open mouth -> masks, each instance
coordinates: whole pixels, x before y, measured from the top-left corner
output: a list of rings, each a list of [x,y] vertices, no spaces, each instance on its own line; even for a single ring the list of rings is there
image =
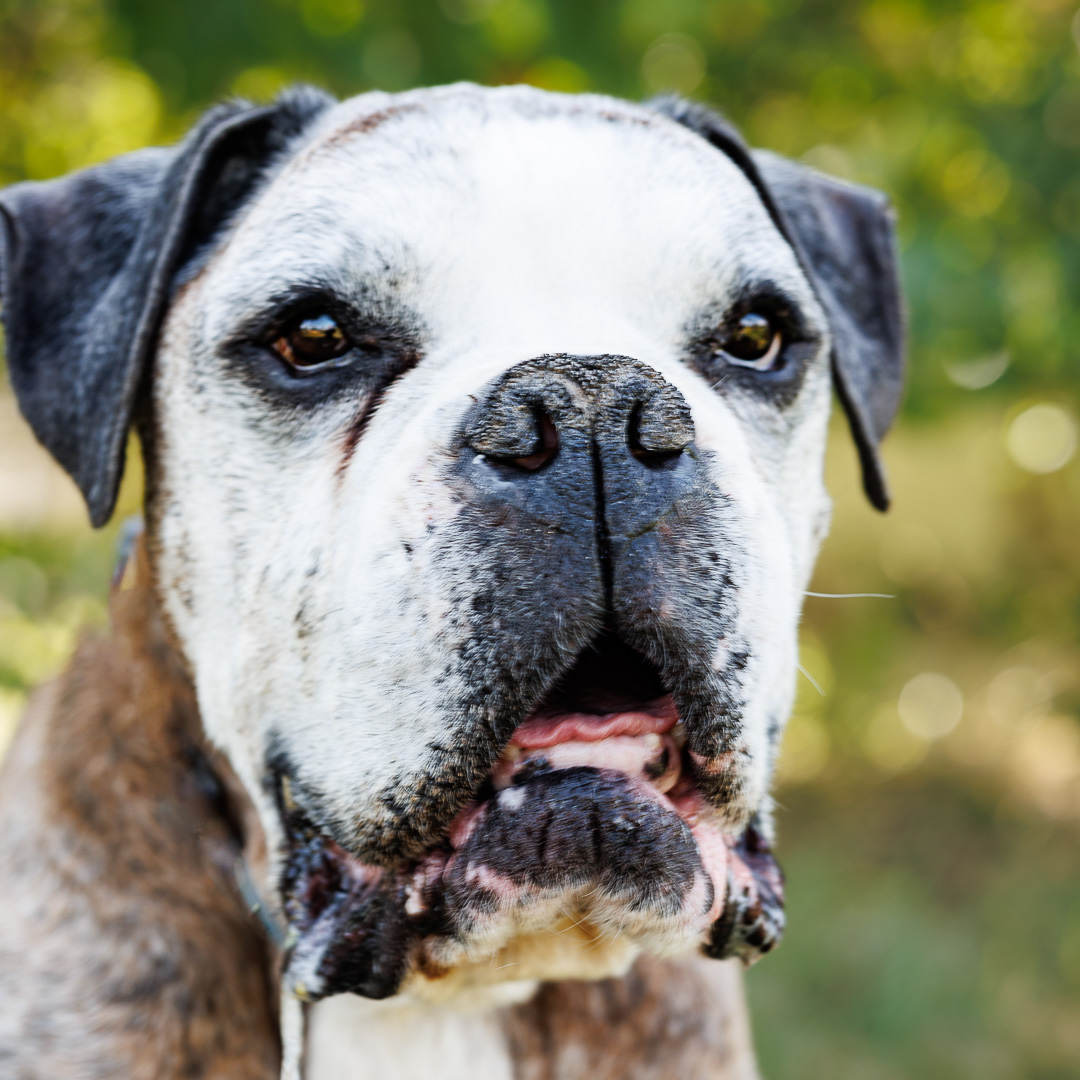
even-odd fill
[[[409,969],[440,972],[476,953],[492,952],[516,935],[540,932],[570,918],[660,952],[681,951],[697,940],[709,955],[753,960],[775,946],[783,929],[782,877],[760,834],[751,826],[737,837],[721,829],[716,811],[699,793],[679,714],[654,665],[613,636],[605,635],[585,651],[516,730],[478,791],[452,821],[440,841],[417,860],[392,870],[362,863],[313,826],[287,796],[282,802],[290,846],[282,885],[291,938],[285,978],[300,996],[312,999],[349,991],[378,999],[395,993]]]

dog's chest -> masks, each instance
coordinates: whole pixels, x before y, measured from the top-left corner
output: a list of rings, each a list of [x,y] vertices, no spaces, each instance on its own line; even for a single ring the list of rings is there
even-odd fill
[[[395,1080],[464,1080],[482,1076],[486,1080],[511,1080],[513,1072],[510,1048],[497,1011],[472,1012],[448,1008],[375,1004],[353,995],[342,995],[320,1002],[311,1010],[308,1023],[306,1080],[373,1080],[386,1077]]]

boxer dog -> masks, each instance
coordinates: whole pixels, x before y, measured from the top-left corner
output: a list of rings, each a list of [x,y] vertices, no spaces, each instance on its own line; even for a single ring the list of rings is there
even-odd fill
[[[145,528],[113,591],[111,637],[82,643],[68,672],[37,698],[8,755],[0,788],[0,1075],[6,1078],[232,1077],[736,1078],[755,1075],[736,968],[773,948],[783,928],[781,877],[771,855],[769,780],[794,691],[800,606],[830,514],[821,474],[832,391],[846,410],[872,503],[888,503],[877,451],[901,395],[903,331],[891,216],[885,197],[747,146],[721,117],[675,99],[640,106],[599,96],[462,85],[337,101],[303,87],[262,108],[238,102],[212,109],[176,148],[142,150],[62,179],[0,192],[3,314],[9,371],[24,416],[84,494],[94,526],[111,517],[132,428],[146,460]]]

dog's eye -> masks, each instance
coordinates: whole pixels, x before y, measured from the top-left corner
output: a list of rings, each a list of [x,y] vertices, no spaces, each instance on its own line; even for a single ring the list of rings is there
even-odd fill
[[[350,350],[351,342],[336,321],[326,313],[305,318],[295,324],[273,342],[273,349],[288,363],[297,368],[309,368],[321,365],[340,357]]]
[[[742,316],[720,344],[720,348],[730,363],[760,371],[768,371],[774,368],[781,351],[782,335],[768,317],[755,313],[749,313]]]

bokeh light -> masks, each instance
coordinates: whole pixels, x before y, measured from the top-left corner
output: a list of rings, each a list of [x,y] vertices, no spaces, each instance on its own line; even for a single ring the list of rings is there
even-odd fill
[[[911,734],[924,739],[937,739],[949,734],[959,722],[963,713],[963,695],[955,683],[947,676],[933,672],[922,672],[905,683],[899,695],[898,712],[903,725]]]
[[[659,38],[649,46],[642,60],[642,75],[646,88],[651,92],[672,91],[685,94],[692,92],[701,82],[705,74],[705,54],[694,38],[681,34],[667,34]]]
[[[1054,472],[1064,467],[1072,458],[1077,448],[1077,427],[1075,419],[1063,408],[1054,404],[1040,403],[1026,409],[1013,419],[1008,428],[1006,442],[1010,455],[1017,465],[1031,473],[1041,474]]]

